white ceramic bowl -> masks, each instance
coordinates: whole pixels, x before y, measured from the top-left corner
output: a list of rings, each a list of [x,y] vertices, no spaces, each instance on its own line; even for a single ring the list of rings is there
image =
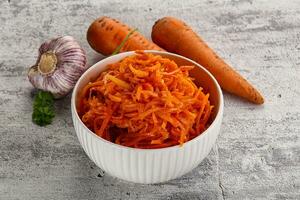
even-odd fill
[[[76,110],[77,94],[89,81],[93,81],[101,72],[106,70],[108,64],[115,63],[128,56],[134,54],[134,52],[121,53],[104,59],[100,61],[88,69],[81,77],[78,81],[73,91],[71,103],[72,115],[75,130],[80,143],[86,153],[93,162],[99,167],[112,176],[131,182],[142,183],[153,183],[164,182],[179,177],[195,168],[208,154],[213,146],[218,136],[222,120],[223,112],[223,98],[221,89],[214,77],[208,71],[198,64],[191,60],[175,54],[165,52],[153,51],[147,51],[148,52],[172,59],[180,65],[192,65],[196,66],[191,72],[191,76],[195,77],[195,82],[203,87],[205,91],[209,91],[211,101],[214,106],[210,127],[200,135],[190,141],[186,142],[182,147],[176,146],[159,149],[141,149],[131,148],[115,144],[105,140],[95,134],[85,126],[79,117]]]

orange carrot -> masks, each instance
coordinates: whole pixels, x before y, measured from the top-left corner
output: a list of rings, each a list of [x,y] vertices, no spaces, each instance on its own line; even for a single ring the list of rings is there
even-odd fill
[[[107,17],[100,17],[93,22],[88,29],[87,34],[87,38],[88,42],[93,49],[98,52],[104,55],[111,55],[124,40],[126,37],[133,29],[117,20]],[[136,31],[128,38],[128,39],[120,50],[120,52],[130,51],[137,50],[159,50],[163,51],[164,50],[148,40],[142,35]]]
[[[223,89],[231,93],[244,98],[256,104],[264,104],[264,99],[260,93],[245,79],[214,52],[189,26],[182,21],[172,17],[164,17],[164,18],[157,20],[152,29],[152,40],[158,45],[168,51],[176,53],[182,55],[191,59],[195,61],[204,67],[212,73],[219,83]]]

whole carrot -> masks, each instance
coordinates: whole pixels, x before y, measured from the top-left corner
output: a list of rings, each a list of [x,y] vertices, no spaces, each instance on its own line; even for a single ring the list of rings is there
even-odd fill
[[[111,55],[133,29],[117,20],[109,17],[100,17],[93,22],[88,29],[87,34],[87,38],[88,42],[93,49],[98,52],[104,55]],[[120,50],[120,52],[136,50],[164,50],[159,47],[153,43],[149,41],[142,35],[136,31],[126,40],[126,41]]]
[[[228,92],[244,98],[256,104],[264,104],[264,99],[260,93],[245,79],[237,72],[216,54],[189,26],[182,21],[178,19],[171,17],[164,17],[164,18],[157,20],[152,29],[152,39],[156,44],[170,52],[173,52],[182,55],[191,59],[195,61],[200,64],[212,73],[217,80],[221,87]]]

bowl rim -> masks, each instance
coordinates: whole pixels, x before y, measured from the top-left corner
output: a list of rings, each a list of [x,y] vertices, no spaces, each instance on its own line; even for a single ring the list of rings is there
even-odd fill
[[[219,95],[219,108],[214,120],[213,121],[206,130],[199,135],[192,139],[184,143],[183,146],[176,145],[168,147],[152,149],[144,149],[124,146],[108,141],[97,135],[92,131],[83,123],[78,114],[75,101],[76,100],[75,96],[77,92],[80,82],[84,79],[86,74],[90,71],[109,59],[117,58],[118,57],[123,57],[118,60],[124,59],[125,57],[133,55],[136,52],[134,51],[123,52],[115,55],[113,55],[105,58],[97,62],[87,69],[80,77],[76,83],[72,92],[71,101],[71,106],[72,114],[79,122],[81,126],[85,129],[87,133],[101,142],[103,142],[115,148],[124,150],[144,152],[157,152],[175,150],[186,148],[187,146],[191,145],[202,138],[210,132],[223,115],[224,104],[223,95],[221,88],[214,76],[206,69],[204,67],[192,60],[183,56],[173,53],[161,51],[153,50],[143,50],[143,52],[149,53],[170,55],[189,61],[197,67],[201,68],[205,73],[207,73],[212,80],[215,84],[217,91]]]

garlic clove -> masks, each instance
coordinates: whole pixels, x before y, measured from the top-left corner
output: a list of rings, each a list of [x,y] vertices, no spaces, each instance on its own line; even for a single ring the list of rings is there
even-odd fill
[[[79,78],[87,68],[86,62],[86,56],[85,52],[75,40],[70,36],[64,36],[47,41],[40,46],[39,51],[39,55],[36,64],[29,69],[28,73],[28,77],[33,86],[41,90],[48,91],[52,93],[55,98],[60,98],[64,96],[70,92],[76,83]]]

